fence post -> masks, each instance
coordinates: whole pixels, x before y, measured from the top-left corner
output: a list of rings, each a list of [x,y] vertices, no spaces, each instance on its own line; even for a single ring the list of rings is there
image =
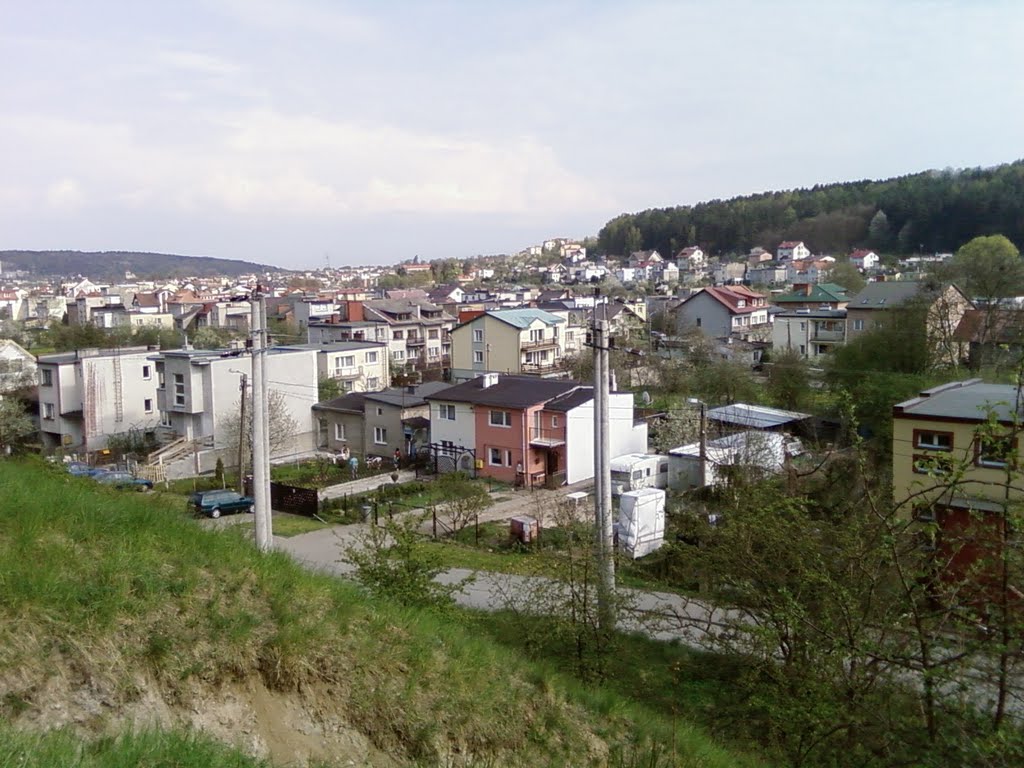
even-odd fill
[[[435,540],[437,539],[437,523],[436,506],[432,505],[431,507],[432,519],[432,535]]]

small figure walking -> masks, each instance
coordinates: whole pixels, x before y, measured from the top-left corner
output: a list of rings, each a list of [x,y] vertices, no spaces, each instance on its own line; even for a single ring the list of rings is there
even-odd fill
[[[359,461],[357,457],[353,455],[349,460],[349,465],[351,473],[351,479],[353,480],[357,479],[359,463]]]
[[[400,468],[401,457],[401,453],[400,449],[396,448],[394,452],[393,457],[394,469],[397,470]]]

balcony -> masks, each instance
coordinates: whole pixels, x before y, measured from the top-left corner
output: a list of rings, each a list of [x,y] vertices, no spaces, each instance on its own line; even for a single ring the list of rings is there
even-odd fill
[[[535,447],[548,448],[559,447],[565,445],[565,432],[564,428],[552,428],[530,427],[530,444]]]
[[[842,343],[845,339],[845,333],[843,329],[828,329],[817,326],[813,326],[811,330],[810,341],[824,343]]]
[[[563,365],[561,360],[556,360],[537,363],[535,362],[521,362],[520,366],[520,370],[522,374],[542,375],[558,373],[564,370]]]
[[[411,336],[406,339],[406,347],[423,347],[426,343],[426,338],[419,336]]]
[[[363,366],[353,366],[349,367],[334,368],[332,375],[332,378],[342,380],[352,380],[360,378],[364,374],[364,370]]]
[[[521,341],[520,346],[521,350],[552,349],[556,349],[560,346],[557,338],[552,337],[538,340]]]

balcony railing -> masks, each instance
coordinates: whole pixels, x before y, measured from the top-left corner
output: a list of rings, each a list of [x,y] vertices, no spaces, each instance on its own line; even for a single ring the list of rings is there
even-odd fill
[[[816,328],[812,328],[811,337],[811,341],[830,343],[836,343],[844,341],[845,334],[843,330],[829,330]]]
[[[530,428],[530,443],[550,446],[561,445],[565,443],[565,432],[564,428],[552,428],[536,427],[534,426]]]
[[[543,338],[545,339],[525,341],[521,342],[521,349],[527,350],[525,349],[557,348],[559,345],[558,339],[554,338]]]
[[[348,367],[334,368],[332,377],[336,379],[347,380],[355,379],[361,377],[364,372],[363,366],[352,366]]]
[[[417,336],[418,337],[408,337],[406,340],[406,346],[409,347],[420,346],[424,346],[426,342],[425,338]]]
[[[520,366],[521,372],[529,374],[540,374],[557,372],[563,370],[563,365],[561,360],[551,361],[538,363],[522,362]]]

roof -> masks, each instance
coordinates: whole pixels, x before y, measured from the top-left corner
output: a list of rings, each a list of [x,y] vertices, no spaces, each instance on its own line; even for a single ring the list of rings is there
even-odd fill
[[[513,410],[517,410],[545,403],[580,386],[579,382],[506,374],[497,374],[498,382],[484,388],[485,377],[479,377],[451,387],[434,395],[428,395],[425,399],[433,401],[446,401],[498,406]]]
[[[815,308],[813,309],[792,309],[773,313],[774,317],[779,318],[807,318],[830,319],[843,319],[847,317],[847,309],[823,309]]]
[[[868,255],[877,255],[873,250],[867,249],[855,249],[850,255],[850,260],[857,259],[862,259]]]
[[[758,429],[771,429],[793,422],[811,418],[811,414],[789,411],[761,406],[738,403],[709,409],[706,414],[707,419],[735,425]]]
[[[792,303],[806,303],[810,302],[827,303],[835,303],[848,301],[847,291],[844,287],[833,284],[819,284],[812,286],[809,293],[793,292],[776,296],[771,299],[775,304]]]
[[[346,340],[344,341],[332,341],[319,344],[313,343],[281,345],[278,348],[293,350],[312,350],[320,352],[338,352],[351,351],[369,348],[379,349],[388,346],[382,342],[359,340]]]
[[[861,291],[850,299],[848,305],[850,309],[884,309],[900,305],[921,293],[924,284],[916,281],[878,281],[868,283]]]
[[[777,246],[781,249],[791,249],[800,246],[804,245],[803,241],[783,241]]]
[[[588,402],[593,400],[593,386],[581,386],[572,391],[554,398],[545,404],[544,410],[559,412],[567,412]]]
[[[965,342],[982,342],[988,324],[988,337],[984,342],[998,344],[1019,343],[1024,329],[1024,310],[1010,310],[1004,309],[992,310],[982,309],[970,309],[965,312],[953,334],[954,340]]]
[[[517,309],[487,311],[485,314],[521,330],[525,329],[538,320],[549,326],[565,323],[564,319],[542,309],[530,308],[519,308]]]
[[[767,300],[764,295],[751,290],[743,286],[723,286],[719,287],[707,287],[698,292],[693,294],[681,303],[685,303],[700,295],[705,293],[727,308],[732,314],[743,314],[765,309],[765,305],[755,306],[751,302],[756,299]],[[738,306],[740,299],[746,303],[743,307]]]
[[[661,454],[628,453],[612,458],[609,463],[611,471],[620,471],[627,470],[635,464],[641,462],[660,458]]]
[[[365,407],[365,393],[349,393],[340,397],[314,404],[311,409],[318,410],[353,412],[363,412]]]
[[[1004,422],[1013,420],[1019,390],[1012,385],[986,383],[980,379],[968,379],[949,383],[920,392],[918,397],[905,401],[894,406],[893,411],[894,418],[917,416],[978,422],[985,420],[990,410],[999,420]]]
[[[425,397],[436,394],[452,386],[446,382],[427,382],[413,387],[393,387],[377,392],[365,393],[366,400],[402,407],[411,407],[426,405]]]

